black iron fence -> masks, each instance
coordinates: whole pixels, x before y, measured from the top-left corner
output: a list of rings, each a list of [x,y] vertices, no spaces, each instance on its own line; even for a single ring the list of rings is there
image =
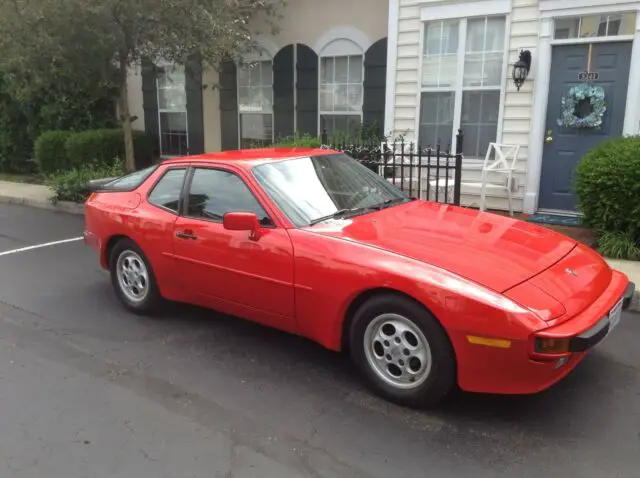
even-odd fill
[[[364,141],[359,144],[343,141],[332,142],[324,131],[321,140],[324,148],[342,151],[385,178],[409,196],[444,203],[460,205],[463,137],[462,130],[457,130],[455,154],[448,145],[445,149],[439,145],[423,147],[418,144],[401,140],[393,142],[383,141],[379,143]]]

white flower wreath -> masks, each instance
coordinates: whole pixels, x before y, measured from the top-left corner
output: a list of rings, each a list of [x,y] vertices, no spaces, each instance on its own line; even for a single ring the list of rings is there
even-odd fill
[[[571,128],[599,128],[603,122],[603,116],[607,109],[605,101],[605,93],[603,87],[584,84],[571,88],[566,96],[561,99],[562,109],[561,117],[558,120],[558,125]],[[587,116],[581,117],[576,114],[576,109],[582,101],[587,99],[590,101],[591,111]]]

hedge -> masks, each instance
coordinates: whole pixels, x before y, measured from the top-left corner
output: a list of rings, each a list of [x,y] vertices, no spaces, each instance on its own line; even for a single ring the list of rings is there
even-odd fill
[[[48,175],[62,171],[68,171],[89,165],[110,166],[116,158],[124,159],[125,155],[124,134],[122,129],[98,129],[74,133],[65,131],[51,131],[41,134],[36,142],[35,157],[41,173]],[[153,150],[151,140],[144,132],[134,130],[134,150],[136,162],[136,168],[140,169],[151,165],[153,161]]]
[[[613,139],[601,143],[585,155],[576,168],[575,179],[575,187],[578,198],[579,208],[584,213],[584,222],[598,233],[613,232],[625,233],[636,239],[640,236],[640,136]]]
[[[52,174],[59,171],[65,171],[71,169],[73,166],[66,153],[66,142],[73,133],[66,131],[48,131],[39,136],[35,143],[35,159],[41,173],[45,175]]]
[[[124,133],[122,129],[99,129],[81,132],[71,135],[66,143],[66,153],[68,158],[72,158],[74,166],[82,166],[93,162],[102,165],[112,164],[114,158],[125,158]],[[140,169],[151,165],[153,160],[153,151],[150,139],[144,132],[134,131],[134,151],[136,162],[136,168]]]

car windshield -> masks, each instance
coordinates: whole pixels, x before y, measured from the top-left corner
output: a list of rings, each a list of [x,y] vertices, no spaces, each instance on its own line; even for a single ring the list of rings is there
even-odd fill
[[[265,191],[294,224],[298,227],[310,225],[329,219],[367,213],[386,207],[390,207],[409,200],[405,195],[380,176],[346,154],[340,153],[299,158],[261,164],[253,169],[254,175]]]

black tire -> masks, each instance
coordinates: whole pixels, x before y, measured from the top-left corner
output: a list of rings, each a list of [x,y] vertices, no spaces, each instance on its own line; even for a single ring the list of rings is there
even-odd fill
[[[148,315],[156,313],[164,302],[157,285],[156,279],[149,261],[144,253],[138,245],[129,239],[122,239],[116,243],[111,251],[109,259],[109,266],[112,285],[116,295],[125,308],[134,313],[141,315]],[[148,278],[147,285],[148,289],[146,295],[142,300],[136,301],[130,299],[121,287],[117,272],[118,262],[120,257],[131,252],[135,253],[142,261],[146,269]]]
[[[398,294],[388,293],[374,296],[359,307],[354,316],[349,331],[350,348],[352,359],[371,387],[384,398],[400,405],[415,408],[427,408],[435,405],[456,387],[457,380],[455,355],[449,339],[441,324],[420,304],[413,300]],[[365,350],[365,333],[370,323],[383,314],[397,314],[411,321],[422,333],[426,339],[431,353],[431,368],[421,384],[410,389],[397,387],[384,380],[368,361]],[[402,358],[398,355],[397,361]]]

